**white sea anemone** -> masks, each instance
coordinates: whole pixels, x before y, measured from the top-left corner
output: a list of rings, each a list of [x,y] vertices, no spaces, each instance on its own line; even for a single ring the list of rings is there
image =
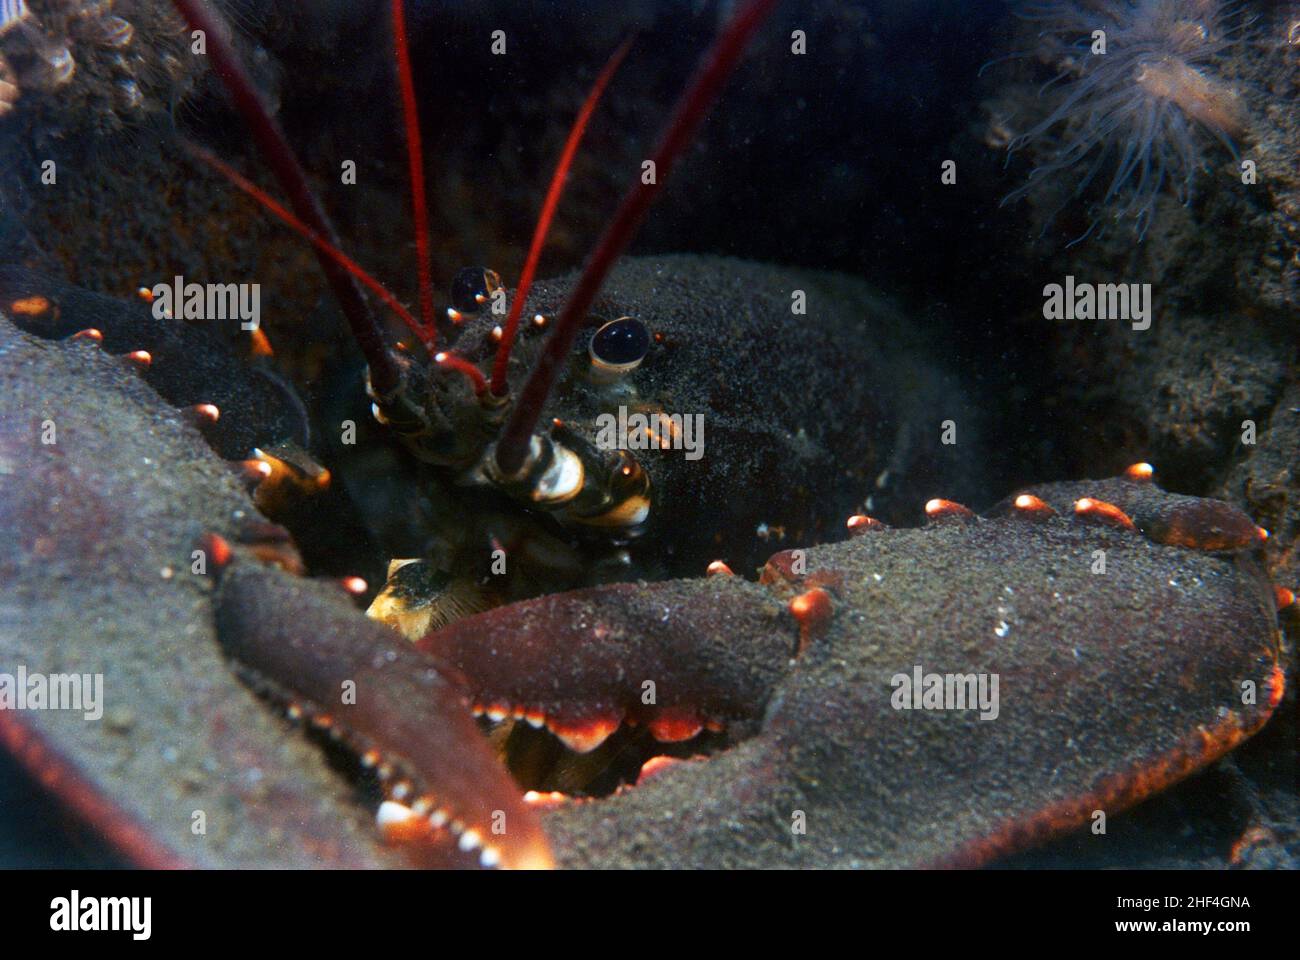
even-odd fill
[[[1050,113],[1009,143],[1009,153],[1030,147],[1038,160],[1026,183],[1003,200],[1010,203],[1033,191],[1046,179],[1064,174],[1077,179],[1074,198],[1109,178],[1096,220],[1130,221],[1139,240],[1150,225],[1156,199],[1167,188],[1184,204],[1191,199],[1194,176],[1206,167],[1205,149],[1216,140],[1236,156],[1236,144],[1246,131],[1247,116],[1243,103],[1231,87],[1216,75],[1213,64],[1247,27],[1236,4],[1207,0],[1050,0],[1025,4],[1021,15],[1040,25],[1046,52],[1061,72],[1043,89],[1054,88],[1057,99]]]

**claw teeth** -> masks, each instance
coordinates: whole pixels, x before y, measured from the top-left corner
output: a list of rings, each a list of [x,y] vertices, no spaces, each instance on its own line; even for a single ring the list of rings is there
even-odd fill
[[[1074,502],[1074,511],[1077,517],[1101,524],[1131,531],[1137,529],[1131,518],[1118,507],[1113,504],[1088,497],[1084,497]]]
[[[415,833],[419,832],[419,821],[411,809],[400,803],[393,801],[385,801],[380,804],[376,814],[376,823],[382,835],[390,841],[396,841],[411,837]]]
[[[484,847],[479,860],[480,866],[486,869],[493,869],[499,866],[501,861],[501,854],[496,848],[490,847]]]
[[[237,466],[245,478],[254,485],[259,484],[271,476],[273,469],[268,462],[258,459],[237,460]]]
[[[527,806],[548,809],[556,807],[569,802],[571,798],[567,795],[557,791],[544,792],[534,791],[527,791],[523,796],[523,801]]]
[[[274,351],[267,336],[260,327],[252,331],[249,346],[250,354],[255,357],[269,357],[274,355]]]
[[[648,728],[655,739],[660,742],[675,743],[692,739],[700,733],[704,726],[702,721],[691,715],[678,713],[660,716],[655,718],[648,723]]]
[[[230,561],[232,557],[232,550],[229,542],[216,533],[207,533],[202,538],[202,545],[207,555],[218,569],[224,568]]]
[[[936,498],[927,502],[924,507],[927,518],[936,520],[953,517],[964,519],[972,519],[974,515],[973,511],[961,504],[946,499]]]
[[[859,535],[863,533],[884,529],[885,525],[881,521],[866,515],[857,514],[849,517],[846,522],[846,527],[851,535]]]
[[[412,813],[411,809],[396,801],[387,800],[380,803],[376,817],[381,827],[389,824],[404,823],[411,819]]]
[[[459,849],[465,852],[469,852],[477,848],[481,845],[482,841],[481,835],[474,829],[467,829],[462,832],[459,838],[458,844]]]
[[[505,720],[510,714],[510,707],[499,704],[494,704],[487,708],[486,715],[489,720],[495,723]]]
[[[431,803],[427,798],[422,798],[411,807],[394,800],[386,800],[381,803],[376,814],[377,825],[385,840],[392,842],[410,842],[430,839],[431,832],[440,830],[447,823],[447,813],[441,809],[431,816],[425,816],[422,811]],[[453,827],[463,826],[457,822]]]
[[[209,403],[199,403],[186,408],[186,413],[190,420],[197,425],[209,425],[216,424],[220,418],[220,410],[216,405]]]
[[[38,317],[50,312],[53,306],[49,300],[42,296],[30,296],[14,300],[10,305],[10,310],[14,315]]]
[[[546,718],[544,713],[539,709],[526,709],[523,715],[523,719],[532,727],[536,729],[540,729],[546,725]]]
[[[651,758],[643,763],[640,769],[636,783],[639,785],[655,775],[676,764],[684,762],[679,758],[661,755]]]
[[[578,753],[587,753],[596,749],[618,729],[619,723],[618,718],[599,718],[582,724],[564,725],[548,720],[549,729],[571,750]]]
[[[1047,519],[1055,515],[1055,511],[1044,501],[1039,497],[1029,494],[1021,494],[1014,499],[1013,505],[1018,515],[1038,519]]]

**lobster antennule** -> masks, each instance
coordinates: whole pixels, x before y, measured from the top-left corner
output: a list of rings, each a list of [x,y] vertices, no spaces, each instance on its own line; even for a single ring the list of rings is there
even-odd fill
[[[515,476],[525,463],[535,427],[550,392],[571,349],[578,328],[613,265],[632,238],[676,160],[690,142],[704,116],[737,63],[750,38],[775,7],[776,0],[752,0],[733,17],[711,47],[676,106],[653,155],[656,181],[648,184],[638,180],[629,190],[587,261],[533,372],[524,386],[494,452],[497,467],[504,476]]]
[[[428,332],[421,337],[431,346],[436,339],[433,315],[433,288],[431,268],[430,238],[424,175],[421,137],[404,10],[404,0],[392,0],[392,15],[397,72],[402,101],[405,135],[412,194],[412,202],[418,263],[419,299],[421,319]]]
[[[207,55],[252,134],[264,158],[277,177],[299,219],[336,250],[339,246],[337,236],[320,203],[308,184],[304,172],[267,107],[236,56],[222,18],[202,0],[173,0],[173,5],[191,28],[202,31],[205,37]],[[371,382],[381,394],[396,388],[400,380],[399,370],[385,343],[380,325],[371,312],[348,270],[324,252],[321,244],[314,244],[323,271],[370,368]]]
[[[426,337],[426,331],[392,293],[353,260],[323,236],[314,230],[264,191],[206,149],[191,142],[183,141],[184,148],[193,156],[209,166],[279,219],[287,226],[314,245],[321,254],[371,290],[423,341]]]
[[[594,83],[573,124],[552,177],[534,233],[494,362],[491,379],[492,393],[499,398],[509,391],[506,376],[509,358],[522,313],[549,228],[565,186],[572,163],[592,115],[607,86],[630,48],[633,38],[629,37],[612,54]]]

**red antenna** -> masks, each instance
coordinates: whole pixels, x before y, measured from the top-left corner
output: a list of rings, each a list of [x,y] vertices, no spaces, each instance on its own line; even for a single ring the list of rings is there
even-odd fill
[[[610,58],[599,75],[575,119],[552,177],[534,233],[492,370],[491,389],[494,396],[501,397],[508,392],[507,366],[523,309],[549,228],[565,186],[570,168],[591,117],[608,84],[629,50],[632,40],[629,36],[619,47]]]
[[[207,53],[214,70],[225,86],[236,108],[249,128],[265,160],[274,172],[299,220],[323,241],[337,250],[339,246],[337,235],[310,187],[299,163],[257,90],[236,57],[223,22],[202,0],[173,0],[173,4],[192,29],[203,31]],[[372,314],[348,270],[336,259],[323,252],[323,247],[314,241],[319,261],[370,369],[371,383],[381,395],[396,388],[401,380],[398,369],[385,344],[381,327]]]
[[[420,317],[429,331],[427,337],[422,337],[430,347],[437,339],[433,316],[433,289],[429,226],[428,221],[421,137],[408,43],[403,0],[392,0],[392,16],[398,78],[402,97],[405,135],[412,194],[412,200],[418,263]]]
[[[495,461],[502,475],[515,476],[525,463],[534,429],[550,392],[568,356],[579,327],[612,266],[625,249],[674,164],[692,138],[752,36],[775,6],[776,0],[753,0],[735,14],[706,54],[689,85],[677,103],[654,154],[655,183],[646,184],[638,180],[627,193],[588,260],[529,379],[525,385],[496,446]]]
[[[318,253],[328,258],[379,296],[418,337],[424,339],[427,332],[391,292],[353,260],[261,189],[205,148],[191,142],[182,141],[184,147],[192,155],[211,167],[317,248]]]

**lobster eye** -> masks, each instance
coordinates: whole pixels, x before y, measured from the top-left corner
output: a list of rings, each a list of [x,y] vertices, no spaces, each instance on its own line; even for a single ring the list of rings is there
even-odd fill
[[[631,317],[623,317],[608,322],[601,326],[592,337],[589,347],[589,351],[594,371],[603,374],[620,375],[629,372],[639,366],[648,351],[650,343],[650,333],[642,322]]]
[[[455,274],[451,286],[451,299],[454,309],[465,314],[477,314],[501,285],[500,277],[495,271],[482,267],[464,267]]]

